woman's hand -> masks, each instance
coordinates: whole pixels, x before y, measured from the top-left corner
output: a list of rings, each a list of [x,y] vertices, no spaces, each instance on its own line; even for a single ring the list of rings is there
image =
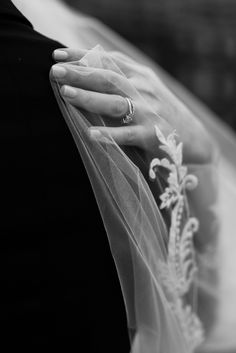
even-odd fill
[[[138,64],[131,59],[120,53],[108,53],[121,72],[117,72],[107,69],[98,69],[76,65],[70,62],[79,60],[88,52],[83,50],[62,49],[54,51],[54,59],[62,63],[54,65],[52,69],[52,75],[61,85],[61,92],[64,98],[76,107],[95,113],[103,115],[106,120],[107,127],[92,127],[90,130],[92,138],[103,141],[108,133],[118,144],[138,146],[157,156],[158,141],[155,134],[154,125],[158,125],[165,137],[175,129],[184,146],[184,163],[209,163],[213,157],[213,146],[209,137],[203,126],[183,104],[172,93],[156,75],[153,71],[146,67]],[[125,126],[122,122],[129,109],[126,96],[131,97],[135,110],[131,124]]]

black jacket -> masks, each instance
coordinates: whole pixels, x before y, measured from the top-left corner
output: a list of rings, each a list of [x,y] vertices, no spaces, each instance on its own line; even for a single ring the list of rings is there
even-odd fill
[[[9,0],[0,0],[0,63],[1,79],[0,83],[1,117],[0,121],[1,211],[0,229],[2,269],[1,274],[1,292],[3,297],[0,301],[0,316],[4,329],[1,333],[1,345],[5,339],[8,347],[27,348],[46,347],[61,348],[65,351],[90,352],[127,352],[129,347],[127,338],[125,313],[119,284],[103,226],[88,178],[72,138],[56,103],[49,81],[49,71],[53,61],[51,52],[62,45],[35,32],[30,24]]]

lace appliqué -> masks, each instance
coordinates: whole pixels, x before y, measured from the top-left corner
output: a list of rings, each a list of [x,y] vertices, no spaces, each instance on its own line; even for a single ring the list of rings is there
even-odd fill
[[[161,202],[160,209],[170,209],[171,222],[169,232],[168,249],[166,263],[160,263],[160,269],[161,275],[166,292],[169,299],[170,305],[179,323],[186,340],[190,353],[204,340],[204,332],[202,324],[199,318],[193,311],[191,306],[186,303],[186,295],[190,290],[194,280],[194,276],[197,270],[193,240],[194,233],[198,231],[199,225],[198,220],[194,217],[190,216],[186,191],[194,189],[198,183],[196,176],[189,174],[187,167],[182,165],[183,160],[182,153],[183,143],[176,144],[176,133],[174,132],[166,138],[156,125],[155,125],[156,135],[161,144],[159,148],[167,154],[168,158],[159,159],[155,157],[150,164],[149,175],[152,180],[154,180],[158,171],[161,167],[168,171],[167,184],[163,194],[160,197]]]

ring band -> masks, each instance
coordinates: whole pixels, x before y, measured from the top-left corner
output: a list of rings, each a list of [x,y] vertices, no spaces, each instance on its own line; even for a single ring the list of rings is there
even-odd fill
[[[126,124],[130,124],[133,120],[133,118],[135,110],[134,105],[131,99],[127,97],[125,97],[126,100],[128,104],[128,111],[126,115],[122,119],[122,123],[128,125]]]

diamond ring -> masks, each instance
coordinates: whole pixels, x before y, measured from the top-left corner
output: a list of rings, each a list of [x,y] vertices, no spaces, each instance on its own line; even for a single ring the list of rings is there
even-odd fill
[[[122,123],[128,125],[126,124],[130,124],[133,120],[133,118],[135,110],[134,105],[131,99],[127,97],[125,97],[126,100],[128,104],[128,111],[126,115],[122,119]]]

